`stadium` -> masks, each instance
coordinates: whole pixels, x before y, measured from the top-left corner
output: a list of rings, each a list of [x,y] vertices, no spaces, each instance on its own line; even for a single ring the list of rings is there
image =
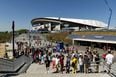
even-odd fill
[[[103,22],[97,20],[93,20],[81,19],[65,18],[55,17],[45,17],[41,18],[38,18],[32,19],[31,23],[32,25],[32,29],[36,31],[43,30],[54,31],[67,30],[82,31],[87,30],[91,31],[96,30],[103,29],[107,27],[107,26],[108,25]]]

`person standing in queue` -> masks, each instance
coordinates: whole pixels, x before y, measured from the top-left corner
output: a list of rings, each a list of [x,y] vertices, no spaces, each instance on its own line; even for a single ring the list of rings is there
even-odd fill
[[[87,52],[85,52],[84,59],[84,73],[89,73],[90,60],[87,54]]]
[[[99,69],[100,59],[99,54],[96,54],[95,60],[96,64],[96,73],[99,73]]]
[[[114,56],[109,49],[107,56],[106,54],[106,58],[105,61],[106,59],[106,64],[108,69],[107,72],[110,73],[111,67],[112,63],[113,65],[114,60]]]
[[[68,57],[67,55],[66,64],[66,73],[70,73],[70,60],[71,60],[69,55]]]
[[[84,73],[84,62],[83,55],[81,53],[79,56],[79,62],[78,60],[79,63],[80,73]]]
[[[47,53],[45,61],[47,73],[49,72],[50,62],[50,57]]]
[[[65,55],[61,54],[60,59],[60,69],[61,73],[63,73],[64,65],[64,56]]]
[[[74,54],[74,57],[72,59],[72,65],[73,69],[72,73],[76,73],[77,69],[77,58]]]

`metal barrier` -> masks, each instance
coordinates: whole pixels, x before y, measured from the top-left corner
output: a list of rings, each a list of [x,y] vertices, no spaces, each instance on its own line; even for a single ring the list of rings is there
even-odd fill
[[[110,74],[112,77],[116,77],[116,63],[115,63],[113,64],[112,64],[110,72]]]
[[[25,65],[30,63],[30,65],[32,61],[31,57],[30,57],[23,55],[21,56],[18,58],[17,58],[14,60],[0,59],[0,73],[11,73],[15,72],[13,73],[17,72],[19,72],[17,71]]]
[[[107,62],[103,62],[102,67],[103,65],[103,72],[105,72],[111,76],[112,77],[116,77],[116,62],[114,63],[110,66],[107,64],[105,63]]]
[[[13,61],[8,60],[4,59],[0,59],[0,72],[13,70]]]

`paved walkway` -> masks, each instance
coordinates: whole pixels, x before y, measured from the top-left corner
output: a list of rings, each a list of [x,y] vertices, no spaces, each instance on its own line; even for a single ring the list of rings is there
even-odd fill
[[[14,77],[111,77],[107,74],[103,73],[93,73],[85,74],[81,73],[73,74],[67,74],[63,73],[65,74],[57,73],[52,73],[52,70],[49,71],[49,73],[46,72],[45,65],[41,65],[37,64],[33,63],[35,64],[31,64],[31,65],[27,71],[27,73],[20,74],[20,75]]]

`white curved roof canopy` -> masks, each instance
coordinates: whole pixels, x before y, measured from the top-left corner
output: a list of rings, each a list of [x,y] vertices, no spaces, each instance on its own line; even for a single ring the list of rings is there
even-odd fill
[[[77,19],[69,18],[65,18],[53,17],[46,17],[44,18],[53,19],[60,20],[72,22],[77,23],[88,25],[92,25],[91,26],[104,28],[107,27],[107,26],[108,25],[103,22],[95,20],[91,20],[83,19]]]

